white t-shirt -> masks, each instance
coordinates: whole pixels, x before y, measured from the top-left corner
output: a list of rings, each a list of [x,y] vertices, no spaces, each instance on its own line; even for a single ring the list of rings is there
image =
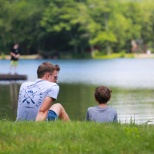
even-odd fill
[[[16,121],[30,120],[33,121],[36,119],[36,116],[43,102],[46,97],[50,97],[56,99],[58,99],[57,98],[59,91],[59,86],[55,83],[40,79],[38,79],[34,82],[26,82],[21,85],[19,93],[18,106],[17,112],[17,116]]]

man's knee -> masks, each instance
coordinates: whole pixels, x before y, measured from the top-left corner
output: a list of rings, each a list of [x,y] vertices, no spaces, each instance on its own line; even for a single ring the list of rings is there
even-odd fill
[[[55,103],[57,104],[53,104],[60,109],[64,109],[62,105],[59,103]]]
[[[65,120],[65,121],[69,121],[69,117],[66,112],[63,106],[59,103],[55,103],[55,104],[51,106],[50,110],[52,110],[57,114],[59,118]]]
[[[58,116],[61,115],[62,112],[64,112],[64,110],[63,106],[59,103],[54,103],[56,104],[53,104],[49,110],[52,110],[57,113]]]

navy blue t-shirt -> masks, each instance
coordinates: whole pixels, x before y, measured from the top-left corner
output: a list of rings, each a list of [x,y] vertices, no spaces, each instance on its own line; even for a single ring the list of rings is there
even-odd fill
[[[12,47],[11,52],[15,54],[15,55],[20,54],[19,49],[20,48],[15,49],[13,48]],[[11,54],[11,60],[16,60],[17,61],[19,59],[15,57],[14,58]]]

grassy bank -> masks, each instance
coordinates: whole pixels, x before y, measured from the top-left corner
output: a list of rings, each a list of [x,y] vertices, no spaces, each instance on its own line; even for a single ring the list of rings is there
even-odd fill
[[[154,145],[153,147],[154,139],[154,126],[147,125],[121,124],[103,124],[83,122],[77,122],[77,121],[66,123],[58,121],[54,122],[43,122],[39,123],[31,122],[18,122],[18,123],[6,121],[0,121],[0,153],[3,154],[50,154],[110,154],[152,154],[154,151]]]
[[[154,54],[153,53],[149,54],[143,53],[129,53],[121,52],[117,53],[105,54],[101,52],[98,52],[97,50],[92,53],[92,58],[97,59],[106,59],[121,58],[154,58]]]

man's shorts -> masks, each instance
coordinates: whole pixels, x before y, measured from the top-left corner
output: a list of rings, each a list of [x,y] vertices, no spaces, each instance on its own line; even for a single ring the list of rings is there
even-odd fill
[[[47,118],[47,121],[54,121],[58,119],[58,116],[53,110],[49,110]]]
[[[18,65],[18,61],[11,60],[11,66],[17,66]]]

